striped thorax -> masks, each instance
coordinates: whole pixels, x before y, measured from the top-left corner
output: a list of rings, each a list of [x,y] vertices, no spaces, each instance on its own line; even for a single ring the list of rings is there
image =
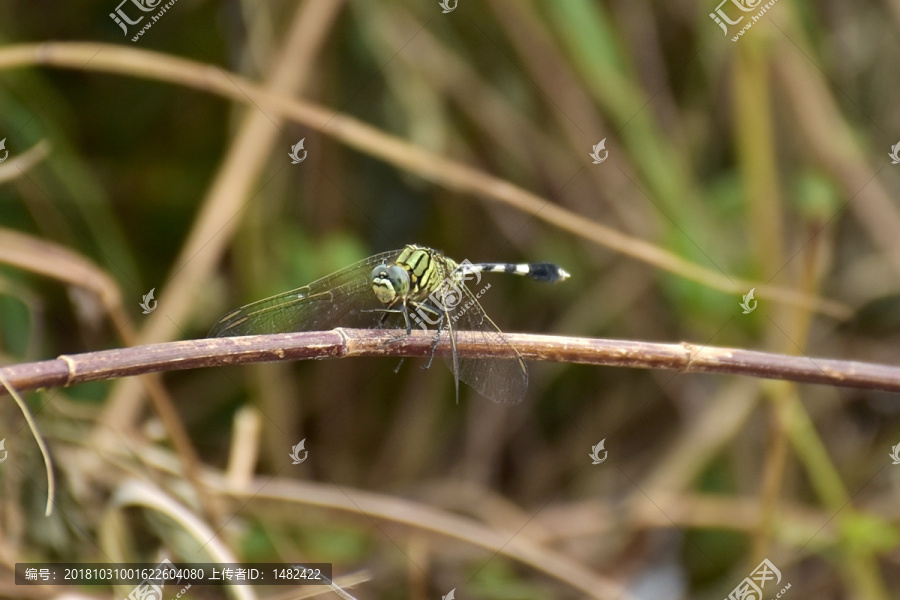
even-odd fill
[[[375,267],[371,273],[373,291],[380,302],[391,307],[408,302],[422,302],[433,292],[439,289],[443,282],[452,276],[459,266],[455,261],[439,254],[432,249],[415,245],[407,245],[392,265],[382,264]]]

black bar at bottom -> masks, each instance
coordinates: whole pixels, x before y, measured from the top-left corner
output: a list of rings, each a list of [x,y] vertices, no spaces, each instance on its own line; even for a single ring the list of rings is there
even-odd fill
[[[20,585],[139,585],[160,589],[164,586],[205,585],[330,585],[332,576],[332,563],[175,563],[165,560],[159,563],[16,563],[15,584]]]

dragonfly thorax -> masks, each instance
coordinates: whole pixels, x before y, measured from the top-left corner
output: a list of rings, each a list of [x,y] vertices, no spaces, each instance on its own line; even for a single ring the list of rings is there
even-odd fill
[[[420,302],[426,300],[431,294],[439,291],[448,281],[458,266],[456,262],[432,249],[415,245],[407,245],[396,259],[396,264],[408,273],[410,281],[409,299]]]

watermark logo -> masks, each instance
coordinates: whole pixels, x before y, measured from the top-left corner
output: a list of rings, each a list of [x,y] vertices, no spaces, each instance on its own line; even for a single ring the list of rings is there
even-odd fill
[[[739,584],[733,590],[725,600],[762,600],[763,590],[771,580],[773,586],[779,585],[782,579],[782,573],[767,559],[765,559],[753,570],[754,571]],[[791,586],[789,582],[773,598],[781,598]]]
[[[743,314],[748,314],[754,311],[757,306],[758,302],[754,298],[754,294],[755,288],[752,288],[748,294],[742,296],[743,300],[739,305],[743,310]]]
[[[589,455],[593,462],[591,463],[594,465],[600,464],[606,460],[609,452],[605,450],[605,438],[597,444],[592,447],[592,451]],[[602,458],[600,458],[599,454],[600,450],[604,452]]]
[[[122,30],[125,36],[129,36],[129,26],[139,25],[147,15],[141,15],[132,11],[132,15],[140,15],[136,19],[132,19],[123,9],[123,5],[127,4],[129,9],[135,7],[141,12],[146,13],[157,11],[155,15],[149,15],[150,20],[146,22],[136,34],[131,39],[132,42],[137,42],[139,38],[161,18],[165,12],[174,5],[177,0],[169,0],[166,4],[161,6],[163,0],[123,0],[109,16]]]
[[[892,150],[889,156],[892,160],[892,164],[900,164],[900,141],[896,145],[892,146]],[[2,141],[0,141],[0,149],[2,149]]]
[[[2,452],[2,458],[0,458],[0,463],[2,463],[6,460],[8,455],[8,451],[5,448],[5,444],[6,438],[0,440],[0,452]]]
[[[455,588],[452,588],[447,594],[442,596],[442,600],[454,600],[455,596]]]
[[[123,0],[117,7],[115,12],[108,14],[122,29],[124,35],[128,36],[128,29],[127,25],[136,25],[144,19],[143,15],[134,20],[130,19],[128,15],[123,11],[122,5],[130,2],[135,5],[138,9],[144,12],[152,12],[162,0],[156,0],[156,2],[143,0]]]
[[[431,292],[425,302],[420,304],[411,316],[414,322],[424,330],[428,330],[428,325],[437,325],[442,323],[445,329],[451,326],[451,322],[443,322],[445,315],[449,315],[453,324],[463,317],[491,286],[487,285],[465,303],[466,294],[463,290],[467,281],[474,279],[473,285],[477,285],[481,280],[481,271],[466,259],[460,263],[454,271],[442,281],[435,291]]]
[[[143,296],[143,301],[139,305],[143,310],[143,314],[149,314],[154,311],[157,305],[157,301],[154,298],[154,294],[155,288],[152,288],[149,293]]]
[[[305,450],[305,443],[306,437],[297,444],[292,447],[292,451],[289,455],[292,460],[292,464],[300,464],[306,460],[308,456],[308,451]],[[304,452],[302,458],[300,456],[300,451]]]
[[[156,573],[160,573],[161,577],[157,578],[148,579],[137,585],[127,596],[126,600],[162,600],[163,596],[162,591],[166,578],[163,574],[168,575],[176,571],[175,566],[169,559],[165,559],[152,570]],[[173,598],[178,599],[182,597],[187,590],[191,588],[191,584],[187,583]],[[180,582],[180,576],[178,580]]]
[[[291,151],[289,154],[292,160],[292,164],[298,164],[304,160],[307,155],[307,151],[305,150],[303,145],[305,141],[305,137],[298,142],[298,143],[291,147]],[[298,154],[300,150],[304,151],[302,157]]]
[[[5,139],[0,140],[0,150],[1,150],[5,151],[1,159],[0,157],[0,163],[4,162],[7,158],[9,153],[5,148],[6,137]]]
[[[162,600],[163,596],[162,591],[166,577],[162,577],[164,572],[171,572],[175,566],[171,561],[165,559],[151,570],[162,575],[158,578],[153,578],[145,580],[136,586],[127,596],[126,600]],[[180,598],[192,584],[187,584],[174,598]]]
[[[731,39],[734,43],[761,18],[769,8],[773,7],[777,0],[770,0],[762,5],[763,0],[723,0],[716,8],[715,12],[709,14],[710,18],[721,27],[725,36],[729,35],[729,25],[737,25],[745,20],[745,16],[750,17]],[[734,20],[728,15],[722,5],[729,5],[728,11],[733,16],[738,16]],[[740,13],[747,13],[756,11],[756,15],[744,15]]]
[[[458,0],[452,0],[452,5],[450,0],[442,0],[438,5],[443,9],[442,12],[444,15],[455,10],[458,4]]]
[[[597,144],[593,146],[593,151],[589,155],[593,160],[593,164],[599,164],[605,161],[608,156],[608,152],[605,148],[606,137]],[[604,151],[602,159],[599,154],[600,150]]]
[[[708,15],[723,29],[723,35],[728,36],[728,30],[727,25],[735,25],[741,22],[745,16],[739,16],[736,20],[732,20],[721,7],[726,4],[733,3],[740,11],[749,12],[762,0],[758,0],[753,6],[748,6],[747,3],[740,0],[723,0],[716,8],[715,12]]]
[[[893,462],[891,464],[896,465],[900,464],[900,443],[892,447],[892,451],[889,455]],[[2,441],[0,441],[0,448],[2,448]]]

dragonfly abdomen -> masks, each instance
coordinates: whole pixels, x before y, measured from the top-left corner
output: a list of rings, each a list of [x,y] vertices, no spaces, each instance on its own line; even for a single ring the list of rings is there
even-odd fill
[[[568,272],[556,265],[551,263],[536,263],[524,264],[502,263],[480,263],[468,265],[467,270],[473,272],[477,271],[489,273],[504,273],[522,275],[539,281],[552,283],[565,280],[570,276]]]

